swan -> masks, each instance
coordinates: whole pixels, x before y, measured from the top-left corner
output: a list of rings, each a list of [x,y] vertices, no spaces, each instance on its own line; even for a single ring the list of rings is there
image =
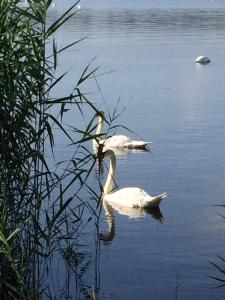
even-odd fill
[[[105,185],[103,189],[103,200],[106,201],[110,204],[119,204],[127,207],[138,208],[149,208],[158,207],[162,199],[167,198],[166,193],[164,193],[154,197],[145,192],[143,189],[136,187],[131,187],[123,188],[113,192],[113,185],[115,177],[116,162],[116,158],[114,153],[110,148],[104,152],[104,156],[108,157],[110,161],[109,170]]]
[[[209,58],[206,56],[198,56],[195,60],[196,63],[206,64],[211,62]]]
[[[93,149],[97,149],[99,144],[104,144],[104,149],[114,148],[127,149],[143,149],[148,150],[147,145],[151,143],[151,142],[140,141],[132,140],[128,137],[124,135],[115,135],[106,139],[99,140],[97,139],[93,139]],[[97,114],[99,118],[97,127],[96,132],[96,136],[101,135],[104,119],[104,112],[101,111],[97,113]]]

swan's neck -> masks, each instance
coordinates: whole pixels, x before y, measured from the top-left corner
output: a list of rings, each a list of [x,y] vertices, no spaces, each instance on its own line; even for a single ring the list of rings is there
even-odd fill
[[[115,154],[111,151],[109,159],[110,157],[109,171],[105,185],[103,189],[103,194],[106,195],[112,192],[113,188],[114,181],[115,177],[116,161],[116,159]]]
[[[98,125],[97,124],[96,135],[97,135],[101,134],[103,126],[103,117],[101,116],[99,116]],[[93,145],[97,147],[98,145],[98,140],[100,139],[96,138],[94,139],[93,140]]]

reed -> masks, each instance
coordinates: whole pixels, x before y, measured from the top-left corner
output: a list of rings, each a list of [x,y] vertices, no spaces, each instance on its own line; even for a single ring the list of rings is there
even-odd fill
[[[0,0],[0,116],[0,265],[0,299],[40,299],[45,293],[41,271],[44,267],[43,260],[51,255],[57,248],[65,246],[69,249],[71,240],[81,232],[83,210],[86,203],[79,201],[79,193],[83,187],[87,185],[87,179],[95,163],[95,156],[87,150],[84,143],[93,138],[95,128],[93,119],[85,130],[79,129],[82,134],[82,138],[75,142],[69,132],[63,125],[62,120],[70,105],[82,113],[84,104],[88,106],[94,111],[98,111],[88,98],[81,91],[81,85],[95,73],[96,69],[90,69],[90,64],[85,68],[71,94],[60,98],[52,98],[51,94],[56,85],[63,80],[65,74],[55,76],[58,64],[59,55],[65,50],[75,45],[76,41],[59,50],[53,36],[62,25],[76,13],[75,7],[77,3],[72,6],[57,20],[53,24],[47,25],[47,14],[52,0],[28,0],[28,6],[23,7],[20,0]],[[48,145],[54,158],[54,134],[53,127],[57,127],[73,146],[75,155],[63,164],[64,171],[60,172],[50,166],[45,154]],[[46,48],[47,42],[52,44],[51,53],[47,53]],[[51,113],[53,107],[58,107],[58,116]],[[73,186],[73,195],[67,193]]]
[[[212,262],[210,262],[211,264],[216,270],[218,274],[219,275],[209,276],[210,278],[215,280],[215,283],[216,281],[218,285],[216,286],[217,288],[220,287],[225,287],[225,266],[224,268],[225,263],[225,259],[223,257],[219,256],[218,257],[218,258],[220,262],[220,264]]]
[[[225,287],[225,261],[224,257],[222,257],[218,255],[217,257],[219,262],[220,263],[216,262],[217,263],[210,261],[210,264],[213,266],[217,273],[216,275],[212,275],[208,277],[212,279],[218,284],[214,287],[218,288]],[[216,205],[216,206],[224,208],[225,206],[225,205]],[[221,214],[219,214],[224,220],[225,218],[225,216]]]

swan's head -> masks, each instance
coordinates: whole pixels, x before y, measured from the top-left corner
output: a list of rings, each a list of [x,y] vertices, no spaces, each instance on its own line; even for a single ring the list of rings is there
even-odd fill
[[[113,150],[112,149],[108,149],[104,151],[103,152],[103,158],[106,158],[104,157],[109,158],[115,158],[115,154]]]
[[[96,115],[95,113],[96,117],[101,117],[99,118],[105,119],[105,115],[104,111],[98,111],[97,113],[96,111]]]
[[[102,162],[104,158],[108,158],[115,157],[114,151],[110,149],[106,149],[106,151],[104,147],[105,147],[104,143],[99,143],[98,148],[96,148],[97,152],[96,150],[96,157],[100,164]]]
[[[101,165],[104,159],[105,158],[111,159],[109,158],[111,158],[115,160],[116,158],[116,156],[113,150],[105,148],[105,144],[103,143],[98,143],[98,146],[96,147],[94,147],[96,160],[97,160],[99,165]]]

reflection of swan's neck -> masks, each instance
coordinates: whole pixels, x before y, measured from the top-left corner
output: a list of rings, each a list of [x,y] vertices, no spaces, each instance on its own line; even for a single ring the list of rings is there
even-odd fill
[[[110,160],[109,169],[108,175],[107,178],[105,185],[103,189],[103,194],[106,195],[112,192],[113,188],[113,185],[115,176],[116,162],[116,158],[114,152],[111,150],[107,150],[105,153],[105,155],[108,155]]]
[[[96,135],[100,135],[102,131],[103,125],[103,121],[104,121],[102,116],[100,114],[99,117],[97,128],[96,131]],[[98,145],[98,138],[94,139],[93,140],[93,144],[96,148]]]
[[[113,210],[112,208],[107,202],[103,201],[103,206],[105,210],[105,215],[107,220],[108,226],[108,233],[106,234],[101,234],[101,240],[108,242],[112,241],[115,235],[115,220],[113,214]]]

